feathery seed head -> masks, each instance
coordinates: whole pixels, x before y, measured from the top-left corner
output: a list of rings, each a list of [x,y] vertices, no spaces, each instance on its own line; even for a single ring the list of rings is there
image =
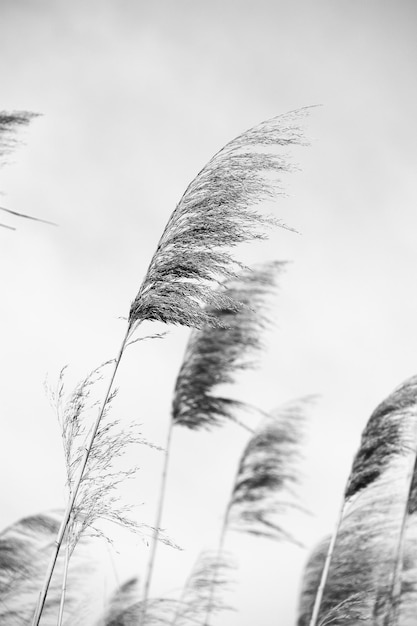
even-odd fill
[[[193,429],[208,428],[219,424],[226,419],[232,419],[237,408],[244,408],[241,402],[231,399],[215,395],[215,387],[220,384],[232,383],[237,372],[253,368],[255,359],[263,349],[262,333],[271,322],[268,312],[268,298],[275,289],[277,276],[285,264],[278,262],[273,262],[248,270],[242,271],[239,277],[227,281],[221,289],[223,299],[221,308],[207,306],[204,312],[215,319],[215,324],[206,325],[202,330],[192,331],[176,384],[172,412],[174,423]]]
[[[403,383],[374,410],[362,435],[360,448],[354,460],[350,477],[345,494],[345,498],[350,498],[378,478],[384,471],[394,455],[401,454],[410,449],[412,442],[410,429],[414,430],[417,419],[417,376],[414,376]]]
[[[240,462],[234,487],[228,507],[227,519],[232,529],[245,531],[257,535],[278,539],[294,539],[277,521],[280,515],[291,508],[300,508],[297,504],[297,499],[293,497],[293,488],[299,479],[298,463],[300,456],[300,445],[304,420],[305,407],[309,404],[312,398],[308,397],[289,404],[285,407],[272,413],[264,421],[246,446]]]
[[[213,310],[224,307],[224,300],[220,291],[214,292],[213,287],[220,281],[235,275],[239,264],[228,251],[241,243],[265,237],[265,229],[274,224],[280,224],[278,220],[263,216],[252,207],[280,193],[279,186],[268,174],[273,171],[280,173],[291,171],[291,167],[286,157],[259,150],[260,147],[303,145],[302,133],[298,125],[299,119],[306,113],[305,109],[270,119],[242,134],[230,142],[215,155],[189,185],[168,222],[138,293],[131,306],[129,320],[132,329],[143,320],[153,320],[199,328],[209,324],[217,325],[217,317],[203,307],[209,305]]]

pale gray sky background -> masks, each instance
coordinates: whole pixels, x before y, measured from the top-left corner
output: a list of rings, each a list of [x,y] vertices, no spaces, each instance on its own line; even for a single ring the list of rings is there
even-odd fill
[[[190,180],[226,141],[260,121],[295,108],[319,103],[305,123],[311,146],[293,152],[301,171],[285,178],[288,197],[275,202],[275,214],[302,233],[276,232],[268,243],[249,250],[247,260],[279,259],[292,261],[282,281],[276,312],[277,324],[262,373],[247,379],[237,393],[267,409],[296,396],[313,393],[322,396],[312,413],[305,453],[304,503],[314,514],[293,525],[308,548],[331,528],[362,428],[372,410],[396,385],[417,372],[416,207],[416,7],[413,1],[354,0],[160,1],[0,1],[0,110],[25,109],[42,113],[25,135],[25,144],[1,172],[2,205],[58,222],[59,229],[10,219],[17,231],[0,230],[2,300],[0,311],[2,434],[0,441],[0,472],[3,477],[0,519],[2,528],[19,517],[63,505],[64,473],[58,427],[42,387],[47,374],[52,381],[67,362],[73,382],[116,352],[124,331],[123,321],[170,213]],[[231,428],[211,434],[177,433],[164,526],[183,551],[160,550],[153,593],[161,594],[181,586],[200,548],[213,546],[239,453],[245,442],[244,434]],[[287,545],[231,536],[228,545],[240,562],[234,602],[240,612],[219,618],[218,626],[293,626],[301,570],[308,552]],[[176,329],[165,340],[138,344],[127,355],[118,380],[120,417],[141,421],[144,435],[163,446],[173,386],[188,332]],[[161,457],[144,450],[140,476],[125,498],[142,503],[143,518],[151,523]],[[145,544],[118,537],[121,554],[125,541],[130,557],[115,556],[120,577],[142,569],[147,552]]]

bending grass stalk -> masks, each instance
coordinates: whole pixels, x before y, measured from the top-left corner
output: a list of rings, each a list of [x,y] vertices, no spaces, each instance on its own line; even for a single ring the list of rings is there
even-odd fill
[[[325,587],[328,577],[329,570],[336,542],[340,528],[343,519],[346,501],[344,499],[340,509],[337,521],[328,549],[317,592],[315,598],[314,604],[309,626],[317,626],[318,617],[323,597]]]
[[[108,401],[116,374],[132,327],[130,323],[129,324],[119,352],[115,362],[114,368],[101,409],[93,426],[88,444],[86,446],[80,469],[79,476],[73,487],[70,497],[55,543],[54,550],[47,570],[43,587],[41,591],[31,626],[39,626],[40,619],[42,614],[51,580],[55,567],[61,545],[66,531],[82,479],[88,460],[94,440],[96,435]]]
[[[145,625],[147,605],[156,556],[156,552],[160,529],[165,498],[170,452],[174,422],[171,416],[168,431],[164,459],[157,511],[154,525],[154,529],[151,542],[151,551],[148,563],[143,596],[139,618],[139,626]]]
[[[67,587],[68,571],[70,555],[70,546],[69,537],[67,537],[65,556],[64,569],[62,582],[61,593],[60,605],[57,626],[62,626],[64,611],[66,592]]]
[[[391,584],[388,609],[385,615],[384,622],[384,626],[397,626],[399,616],[398,612],[399,608],[399,601],[401,594],[402,583],[401,578],[401,574],[403,563],[406,527],[408,515],[409,503],[412,492],[415,473],[417,469],[417,449],[414,453],[408,476],[409,483],[404,513],[402,519],[400,532],[398,542],[398,546],[395,559]]]

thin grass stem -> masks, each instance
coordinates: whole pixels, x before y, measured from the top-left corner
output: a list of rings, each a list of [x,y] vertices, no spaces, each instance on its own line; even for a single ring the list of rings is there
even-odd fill
[[[61,591],[60,605],[57,626],[62,626],[66,594],[68,574],[69,563],[70,555],[70,545],[69,538],[67,538],[65,554],[64,570],[63,575]]]
[[[164,455],[164,461],[160,486],[157,510],[154,526],[153,536],[151,542],[151,551],[148,563],[143,595],[142,608],[139,618],[139,626],[145,625],[147,605],[154,567],[155,563],[157,546],[163,511],[166,489],[172,437],[174,423],[171,416],[169,424],[165,450]]]
[[[310,621],[308,626],[316,626],[323,597],[325,587],[328,577],[331,561],[333,555],[336,542],[344,514],[346,502],[344,498],[341,508],[340,508],[335,528],[333,532],[327,552],[326,557],[314,603],[313,609]]]
[[[207,604],[206,614],[204,622],[204,626],[209,626],[210,618],[214,604],[214,597],[217,581],[217,577],[220,561],[224,548],[229,518],[232,500],[232,495],[230,496],[224,515],[218,543],[216,558],[214,563],[212,581],[211,579],[209,596]],[[233,483],[231,494],[232,494],[239,474],[239,469],[237,469]]]
[[[402,519],[394,565],[390,588],[389,597],[388,609],[385,615],[384,622],[384,626],[397,626],[399,616],[398,611],[402,585],[401,578],[401,572],[403,564],[404,548],[409,502],[413,486],[413,480],[417,465],[417,450],[413,456],[407,478],[408,486],[407,497],[405,501],[405,509]]]

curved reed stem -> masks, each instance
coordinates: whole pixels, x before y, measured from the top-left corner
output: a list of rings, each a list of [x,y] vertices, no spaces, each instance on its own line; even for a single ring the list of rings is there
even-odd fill
[[[398,620],[399,598],[400,600],[402,583],[401,580],[401,573],[403,565],[405,536],[407,523],[409,502],[413,486],[413,480],[417,467],[417,451],[415,451],[412,460],[407,478],[408,484],[407,497],[405,503],[405,509],[402,519],[396,554],[391,582],[388,609],[385,615],[384,622],[384,626],[397,626]]]
[[[315,600],[309,626],[316,626],[323,596],[324,591],[327,580],[332,557],[343,517],[345,508],[346,501],[344,499],[338,515],[337,521],[328,549],[317,592],[315,598]]]
[[[64,569],[62,582],[61,593],[60,605],[57,626],[62,626],[66,594],[68,574],[69,561],[70,557],[70,546],[68,538],[67,540],[65,555]]]

